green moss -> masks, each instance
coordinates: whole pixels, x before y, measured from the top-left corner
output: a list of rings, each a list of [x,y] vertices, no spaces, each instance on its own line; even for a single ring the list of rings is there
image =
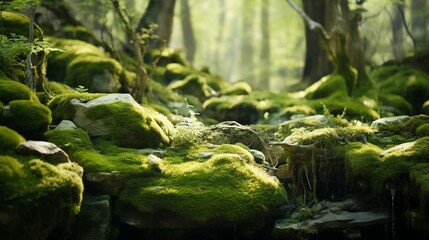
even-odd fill
[[[69,25],[62,27],[62,32],[64,33],[64,37],[70,39],[75,39],[87,42],[93,38],[92,34],[89,30],[89,29],[83,26],[74,26]]]
[[[0,20],[2,23],[2,34],[7,35],[9,35],[13,33],[18,35],[22,35],[28,37],[29,31],[30,19],[25,15],[21,13],[16,12],[12,12],[2,11],[2,13],[0,16]],[[43,32],[41,28],[36,24],[34,24],[34,35],[36,38],[43,39]]]
[[[187,76],[185,79],[171,83],[168,87],[174,91],[177,91],[182,94],[195,96],[196,97],[202,101],[203,101],[212,95],[211,88],[208,86],[206,78],[202,76],[194,74]]]
[[[19,134],[13,130],[8,128],[4,126],[0,126],[0,153],[2,153],[14,151],[17,146],[25,141],[25,139]]]
[[[56,95],[67,93],[77,93],[77,91],[69,86],[65,84],[58,82],[50,81],[46,81],[44,87],[45,85],[45,89],[51,94],[55,96]]]
[[[422,197],[423,201],[427,201],[429,198],[429,163],[420,163],[411,167],[410,176],[410,177],[419,188],[420,189],[420,193]]]
[[[420,125],[416,130],[416,136],[420,137],[429,136],[429,123],[427,123]]]
[[[123,71],[121,64],[115,60],[104,56],[89,54],[82,54],[74,57],[67,65],[64,79],[66,84],[73,87],[84,86],[88,88],[90,92],[116,92],[120,87],[120,83],[119,78]]]
[[[425,115],[414,115],[416,116],[412,116],[408,119],[404,118],[406,120],[402,121],[398,121],[394,124],[387,124],[379,125],[377,129],[378,131],[387,133],[385,134],[387,135],[393,135],[395,134],[400,135],[406,138],[412,138],[416,132],[417,128],[424,124],[429,123],[429,116]]]
[[[92,143],[87,133],[81,129],[76,129],[74,130],[52,130],[46,133],[45,136],[47,140],[54,143],[68,153],[72,161],[76,162],[84,168],[86,173],[99,172],[108,172],[117,171],[130,177],[135,176],[145,176],[152,173],[151,168],[147,162],[147,157],[139,152],[135,149],[123,148],[114,145],[110,142],[99,138]]]
[[[48,79],[54,81],[63,82],[65,81],[67,72],[66,71],[68,65],[72,60],[78,56],[82,55],[91,56],[106,57],[104,53],[100,49],[95,46],[85,42],[78,40],[65,39],[53,38],[48,38],[49,41],[53,47],[63,50],[63,52],[53,52],[48,55],[48,60],[47,69],[48,67],[47,75]]]
[[[344,79],[345,78],[340,75],[336,74],[331,74],[333,75],[328,75],[324,77],[306,89],[304,92],[307,99],[315,99],[326,98],[330,96],[335,93],[339,94],[342,96],[347,96],[347,88],[346,83]]]
[[[372,184],[376,177],[377,168],[381,167],[381,160],[380,153],[383,151],[378,146],[371,144],[364,144],[360,142],[354,142],[344,146],[339,150],[344,152],[344,156],[346,169],[346,176],[348,179],[348,183],[350,190],[364,190],[361,188]]]
[[[406,161],[412,163],[417,163],[426,162],[429,155],[429,148],[426,146],[429,146],[429,137],[424,137],[416,140],[416,141],[405,143],[389,149],[384,152],[383,161],[389,161],[393,159],[397,159]]]
[[[54,98],[50,101],[48,102],[48,106],[52,112],[52,116],[53,120],[54,123],[58,123],[62,121],[63,120],[71,120],[75,113],[74,108],[70,102],[73,99],[78,99],[84,102],[92,100],[105,95],[105,94],[80,93],[75,92],[77,93],[68,93],[59,95]]]
[[[5,119],[5,125],[15,130],[23,135],[27,137],[38,137],[48,130],[48,125],[51,123],[52,119],[51,111],[45,106],[37,102],[32,101],[28,100],[14,100],[9,103],[11,116],[6,118]]]
[[[29,88],[25,85],[17,81],[0,79],[0,101],[4,103],[4,104],[8,104],[10,101],[17,100],[29,100],[32,98],[32,94]]]
[[[55,166],[37,159],[21,162],[21,160],[7,156],[0,156],[0,204],[21,212],[22,207],[27,208],[38,207],[47,202],[50,206],[45,205],[45,207],[53,208],[61,214],[59,217],[68,217],[79,212],[82,199],[83,187],[82,178],[72,169],[77,169],[70,163],[65,163]]]
[[[164,74],[163,83],[166,84],[177,80],[181,80],[194,73],[196,73],[196,71],[195,70],[180,64],[175,63],[171,63],[171,64],[166,65],[166,69]]]
[[[394,94],[399,95],[405,98],[414,108],[413,110],[416,112],[420,112],[422,110],[420,108],[427,99],[429,99],[429,76],[425,73],[415,68],[408,66],[386,66],[375,69],[371,75],[375,83],[381,93]]]
[[[366,106],[364,103],[357,99],[345,96],[341,93],[335,93],[324,99],[313,100],[307,104],[312,107],[318,112],[323,112],[325,108],[329,109],[331,114],[336,115],[341,115],[345,111],[345,117],[349,119],[355,119],[368,121],[373,120],[380,118],[380,116],[378,112],[374,110],[371,106]]]
[[[110,132],[108,137],[116,144],[120,146],[133,147],[158,147],[163,144],[168,145],[174,132],[174,127],[168,119],[164,116],[147,108],[140,107],[127,103],[118,102],[110,104],[104,104],[88,108],[87,115],[90,119],[97,120],[102,120],[112,131]]]
[[[157,66],[166,66],[170,64],[179,64],[184,66],[188,65],[187,64],[180,55],[178,51],[172,48],[165,48],[161,50],[159,49],[155,49],[151,51],[147,54],[145,56],[145,62],[149,62],[150,63],[156,60],[157,62]]]
[[[390,113],[393,115],[408,115],[412,113],[412,105],[406,100],[401,96],[397,95],[389,94],[379,94],[378,99],[379,97],[379,104],[382,108],[383,114],[384,115],[390,116],[386,114]]]
[[[248,95],[252,92],[252,88],[249,83],[245,82],[236,82],[225,88],[220,91],[221,95]]]
[[[203,224],[216,222],[227,225],[240,223],[254,220],[268,214],[274,208],[287,202],[286,193],[281,185],[275,178],[270,176],[258,167],[244,163],[237,154],[224,153],[212,156],[209,160],[202,162],[191,161],[179,164],[169,164],[162,167],[162,178],[157,178],[146,180],[135,179],[128,181],[125,188],[120,194],[120,201],[134,206],[144,213],[155,214],[162,211],[172,212],[187,219]]]
[[[427,114],[425,115],[429,115],[429,100],[428,100],[423,104],[422,109],[422,113]]]

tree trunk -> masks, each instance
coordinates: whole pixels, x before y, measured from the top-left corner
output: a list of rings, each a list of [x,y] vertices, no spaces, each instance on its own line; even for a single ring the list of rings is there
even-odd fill
[[[243,80],[250,82],[254,82],[254,59],[253,61],[254,53],[254,45],[253,47],[254,37],[253,33],[254,27],[254,0],[242,0],[242,20],[241,39],[240,70],[241,74],[240,75]]]
[[[324,76],[332,72],[334,68],[328,57],[326,52],[320,43],[320,35],[306,26],[305,31],[306,43],[305,41],[306,48],[306,52],[305,61],[302,79],[303,85],[307,86],[319,80]],[[325,25],[324,8],[325,10],[324,1],[302,0],[304,10],[310,18],[324,26]]]
[[[150,24],[154,23],[158,25],[158,27],[155,34],[159,37],[159,39],[151,42],[150,48],[159,48],[163,46],[163,45],[168,46],[170,41],[173,27],[173,23],[174,9],[176,0],[150,0],[148,5],[143,16],[140,20],[138,26],[137,32],[140,32],[140,28],[149,28]]]
[[[191,18],[190,9],[188,0],[180,0],[181,4],[181,22],[183,34],[183,39],[186,51],[186,60],[191,64],[193,64],[196,50],[196,42],[193,30]]]
[[[296,6],[293,0],[287,0],[290,5],[304,18],[308,27],[319,34],[320,43],[327,53],[328,57],[331,61],[335,68],[335,72],[343,76],[346,82],[348,93],[351,97],[354,93],[354,89],[358,86],[358,79],[363,81],[359,84],[366,84],[367,76],[365,72],[364,57],[364,51],[362,42],[359,33],[359,23],[361,19],[361,15],[350,11],[347,0],[325,0],[320,7],[323,7],[323,22],[315,21],[304,12]],[[308,1],[312,9],[318,10],[314,4],[320,3],[320,1]]]
[[[270,69],[271,64],[270,59],[270,36],[269,13],[269,0],[262,0],[261,13],[261,23],[260,27],[261,35],[261,42],[260,63],[259,70],[260,68],[259,83],[259,87],[265,90],[269,90],[270,84]]]

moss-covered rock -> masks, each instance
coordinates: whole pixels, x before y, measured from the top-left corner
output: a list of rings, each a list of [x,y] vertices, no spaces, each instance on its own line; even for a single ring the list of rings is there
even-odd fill
[[[9,128],[4,126],[0,126],[0,153],[5,153],[14,151],[17,146],[25,141],[25,139],[19,134],[15,131]]]
[[[162,177],[142,181],[138,179],[128,181],[125,188],[120,195],[120,204],[125,205],[130,205],[138,209],[142,214],[156,215],[162,212],[181,217],[187,221],[202,225],[217,224],[227,226],[231,224],[237,224],[254,221],[264,216],[269,216],[273,209],[287,202],[286,193],[280,183],[260,168],[247,163],[238,155],[234,152],[225,151],[222,153],[214,154],[206,161],[192,161],[176,164],[161,164]]]
[[[416,136],[419,137],[429,136],[429,123],[427,123],[420,125],[416,130]]]
[[[4,155],[0,157],[0,212],[3,217],[0,220],[0,238],[9,239],[11,235],[15,239],[45,239],[52,233],[54,229],[66,231],[67,226],[75,215],[79,212],[82,199],[83,187],[82,180],[77,172],[81,171],[80,166],[70,163],[66,163],[55,166],[37,159],[17,158]]]
[[[123,69],[120,63],[113,59],[105,56],[89,55],[79,55],[69,62],[66,69],[65,82],[67,85],[75,87],[82,86],[87,87],[89,92],[115,92],[119,90],[121,86],[120,78],[123,73]]]
[[[44,132],[48,131],[48,126],[52,120],[52,116],[51,112],[48,107],[40,103],[34,101],[28,100],[14,100],[9,103],[8,109],[6,114],[6,109],[3,110],[3,120],[5,125],[18,132],[27,138],[41,138]]]
[[[309,87],[304,91],[305,97],[308,99],[315,99],[326,98],[336,93],[336,94],[340,94],[343,96],[347,96],[347,88],[344,77],[340,75],[336,74],[331,74],[333,75],[328,75],[324,77]]]
[[[21,13],[15,12],[2,11],[2,13],[0,16],[0,20],[2,23],[2,34],[9,36],[12,34],[20,35],[28,37],[29,33],[29,31],[30,19],[25,15]],[[36,24],[34,24],[34,36],[40,40],[44,39],[43,38],[43,30]]]
[[[180,64],[176,63],[171,63],[167,65],[166,66],[166,70],[165,70],[162,83],[167,84],[168,84],[174,81],[182,80],[188,76],[194,73],[196,73],[196,71],[190,68]]]
[[[417,113],[421,112],[421,107],[426,100],[429,99],[429,75],[428,75],[420,70],[409,66],[400,66],[392,65],[390,66],[383,66],[376,69],[371,73],[371,77],[373,78],[380,93],[390,94],[394,94],[399,95],[406,99],[413,107],[413,111]]]
[[[149,147],[158,147],[162,145],[168,145],[174,132],[174,128],[170,121],[164,116],[157,112],[141,106],[128,94],[111,94],[99,97],[91,94],[74,95],[59,96],[52,100],[49,105],[54,113],[54,116],[60,119],[71,119],[78,126],[88,131],[91,136],[101,136],[111,140],[119,146],[140,148]],[[81,97],[88,99],[93,99],[89,101],[83,100]]]
[[[345,166],[347,171],[346,176],[348,179],[347,184],[350,191],[360,191],[371,192],[371,185],[375,180],[377,176],[377,170],[382,164],[380,155],[382,151],[382,149],[375,145],[371,144],[366,144],[359,142],[353,142],[341,148],[344,152]]]
[[[221,90],[220,93],[222,95],[248,95],[252,92],[252,88],[249,83],[245,82],[238,82],[234,83]]]
[[[191,95],[196,97],[202,102],[208,98],[209,97],[213,95],[213,91],[209,85],[208,86],[206,78],[200,75],[193,74],[186,77],[185,79],[171,83],[168,87],[169,88],[182,94],[187,95]]]
[[[53,123],[59,123],[63,120],[71,120],[75,113],[75,110],[73,106],[70,102],[74,99],[77,99],[83,102],[92,100],[105,95],[105,94],[82,93],[75,92],[73,93],[67,93],[59,95],[54,98],[48,102],[48,106],[52,112]]]
[[[127,84],[126,74],[121,64],[115,60],[109,57],[97,47],[88,43],[78,40],[64,39],[50,38],[53,47],[54,47],[64,50],[64,52],[54,52],[48,56],[48,68],[47,77],[51,80],[60,82],[64,82],[73,87],[84,86],[91,92],[115,92],[119,90],[121,86]]]
[[[412,114],[413,110],[412,105],[400,95],[388,94],[379,94],[378,97],[379,103],[383,116],[387,117],[391,116],[400,115],[408,115]]]
[[[183,66],[187,65],[186,61],[181,57],[179,52],[177,50],[170,48],[165,48],[161,50],[159,49],[155,49],[151,51],[147,54],[145,56],[145,62],[151,63],[155,61],[157,62],[157,66],[166,66],[169,64],[179,64]]]
[[[0,79],[0,102],[2,102],[7,105],[10,101],[17,100],[29,100],[32,98],[32,94],[29,88],[25,85],[19,82],[11,80]]]

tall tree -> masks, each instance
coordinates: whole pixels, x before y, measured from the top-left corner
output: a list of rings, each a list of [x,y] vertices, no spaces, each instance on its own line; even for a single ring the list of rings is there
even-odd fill
[[[183,34],[183,39],[186,51],[186,59],[189,63],[193,64],[196,50],[196,42],[192,25],[190,9],[188,0],[180,0],[181,4],[181,22]]]
[[[323,47],[320,43],[320,38],[319,34],[308,27],[306,27],[305,32],[306,42],[305,40],[306,51],[304,68],[302,78],[303,85],[309,85],[317,81],[322,77],[332,72],[333,70],[333,66],[328,57],[327,53]],[[302,0],[303,9],[307,14],[310,18],[324,26],[325,24],[325,5],[324,1]]]
[[[143,16],[139,22],[137,31],[140,31],[140,29],[144,28],[148,29],[152,23],[159,25],[155,34],[160,38],[156,41],[152,41],[150,48],[158,48],[163,46],[164,41],[167,47],[170,41],[173,28],[173,21],[174,11],[176,0],[150,0],[148,5]]]
[[[214,54],[215,54],[215,62],[214,69],[216,72],[220,72],[224,69],[222,69],[223,63],[223,57],[222,50],[223,48],[222,43],[224,39],[224,33],[226,18],[226,4],[225,0],[219,0],[219,4],[218,21],[218,32],[216,38],[216,50]]]
[[[270,85],[270,68],[271,64],[270,59],[271,54],[270,45],[270,36],[269,13],[269,0],[262,0],[261,13],[261,22],[260,26],[261,36],[261,41],[260,64],[259,87],[263,89],[268,90]]]
[[[253,81],[254,76],[253,71],[254,73],[254,37],[253,39],[254,31],[254,6],[255,0],[242,0],[242,15],[241,42],[240,67],[241,77],[245,78],[249,81]]]
[[[352,95],[355,88],[367,80],[367,76],[365,71],[363,43],[360,37],[359,29],[359,25],[361,18],[360,12],[350,11],[348,0],[336,0],[314,1],[309,1],[309,4],[316,4],[322,2],[323,16],[324,22],[321,23],[313,20],[306,12],[299,8],[293,0],[287,0],[290,6],[294,8],[303,18],[308,28],[319,33],[319,41],[312,44],[321,44],[335,68],[335,71],[344,77],[348,88],[348,94]],[[356,1],[360,3],[361,1]]]

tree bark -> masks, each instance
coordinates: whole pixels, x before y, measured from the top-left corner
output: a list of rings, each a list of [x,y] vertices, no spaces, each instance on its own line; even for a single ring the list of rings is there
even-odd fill
[[[314,31],[306,26],[305,31],[306,42],[305,40],[306,51],[304,68],[302,78],[303,85],[307,86],[319,80],[324,76],[332,72],[334,68],[328,57],[327,53],[320,43],[320,38],[319,33]],[[310,18],[319,23],[323,26],[325,23],[324,11],[325,11],[324,1],[302,0],[303,8]]]
[[[186,60],[191,64],[193,64],[196,50],[196,42],[193,29],[192,24],[190,9],[188,0],[180,0],[181,4],[181,22],[183,34],[183,38],[184,44],[186,51]]]
[[[165,41],[165,46],[168,46],[170,41],[173,27],[173,23],[174,9],[176,0],[150,0],[148,5],[143,16],[140,20],[138,25],[137,32],[140,32],[140,28],[149,28],[150,24],[154,23],[158,25],[158,27],[155,34],[160,38],[155,41],[152,41],[150,48],[159,48],[163,46]]]
[[[261,35],[261,45],[260,60],[259,88],[266,90],[269,90],[270,84],[270,69],[271,64],[270,59],[271,55],[270,44],[270,35],[269,12],[269,0],[262,0],[261,13],[260,11],[261,17],[261,23],[260,27]]]

